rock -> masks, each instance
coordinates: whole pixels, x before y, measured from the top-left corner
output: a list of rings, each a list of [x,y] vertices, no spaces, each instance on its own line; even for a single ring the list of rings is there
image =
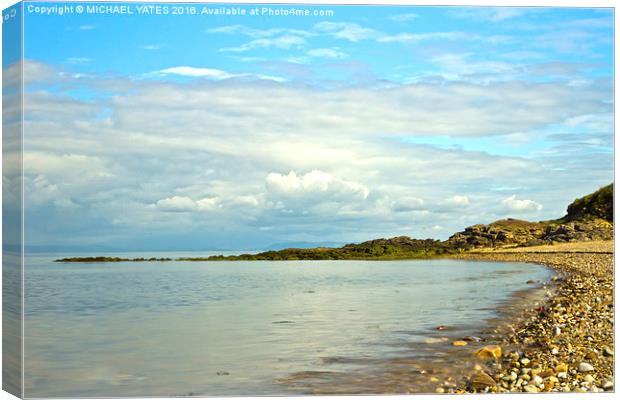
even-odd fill
[[[523,387],[524,391],[530,393],[538,393],[539,391],[539,390],[536,386],[532,385],[527,385]]]
[[[445,393],[445,389],[441,387],[439,387],[435,389],[435,392],[438,393]]]
[[[607,357],[613,357],[614,355],[614,351],[610,348],[608,346],[604,346],[603,349],[603,355]]]
[[[476,350],[474,354],[478,357],[482,359],[494,359],[496,360],[502,357],[502,350],[500,346],[494,345],[488,345]]]
[[[567,372],[558,372],[557,374],[557,378],[564,380],[567,379],[568,375]]]
[[[613,390],[614,386],[614,385],[613,381],[609,380],[607,380],[603,383],[602,387],[605,391],[609,391]]]
[[[520,361],[521,365],[526,366],[530,364],[530,360],[527,358],[522,358]]]
[[[452,345],[458,347],[467,346],[468,343],[465,341],[461,340],[457,340],[457,341],[452,342]]]
[[[436,328],[436,329],[440,331],[442,331],[446,329],[447,328],[443,325],[441,325]]]
[[[495,380],[489,375],[483,371],[480,371],[474,375],[471,380],[472,387],[476,389],[483,389],[488,387],[492,387],[496,386]]]
[[[442,342],[442,339],[440,338],[426,338],[425,341],[426,344],[433,344]]]
[[[463,340],[469,342],[478,342],[482,341],[482,338],[474,336],[467,336],[462,339]]]
[[[590,364],[589,363],[581,362],[578,367],[578,371],[581,372],[587,372],[594,371],[594,367]]]
[[[553,355],[557,355],[559,353],[559,349],[555,347],[553,349],[552,347],[551,354]]]
[[[568,366],[562,362],[555,367],[555,372],[558,373],[564,372],[564,373],[568,372]]]
[[[555,326],[553,329],[553,335],[555,336],[559,336],[561,334],[561,330],[559,326]]]
[[[530,383],[534,383],[537,386],[542,384],[543,382],[543,378],[537,375],[536,375],[534,376],[533,376]]]
[[[588,374],[589,375],[586,375],[583,379],[584,382],[591,383],[595,381],[595,379],[592,375]]]

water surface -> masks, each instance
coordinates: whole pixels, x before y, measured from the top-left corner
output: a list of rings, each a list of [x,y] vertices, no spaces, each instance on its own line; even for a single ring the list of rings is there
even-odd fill
[[[49,397],[219,395],[245,395],[349,392],[350,378],[361,373],[379,375],[386,360],[441,358],[441,354],[426,352],[424,344],[428,338],[437,337],[437,325],[446,325],[452,335],[475,333],[486,320],[497,315],[496,307],[514,292],[529,287],[527,280],[544,281],[551,275],[548,269],[533,264],[478,262],[446,260],[374,261],[288,261],[119,263],[98,264],[52,263],[53,257],[28,257],[26,270],[25,335],[26,397]],[[310,378],[318,378],[310,385],[301,384]]]

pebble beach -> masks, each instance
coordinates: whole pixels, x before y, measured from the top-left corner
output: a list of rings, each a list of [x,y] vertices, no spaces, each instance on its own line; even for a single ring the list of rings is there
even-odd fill
[[[474,251],[458,255],[460,259],[490,261],[525,262],[546,265],[557,272],[552,282],[543,284],[539,291],[539,298],[526,305],[517,313],[498,319],[497,324],[490,329],[485,345],[472,351],[471,356],[476,361],[470,375],[464,376],[459,386],[437,387],[436,393],[527,392],[601,392],[614,390],[613,368],[614,364],[613,241],[596,241],[518,248]]]

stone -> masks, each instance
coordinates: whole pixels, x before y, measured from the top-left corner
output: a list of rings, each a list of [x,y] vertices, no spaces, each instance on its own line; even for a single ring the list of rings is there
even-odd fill
[[[589,363],[581,362],[578,367],[578,371],[581,372],[587,372],[594,371],[594,367],[590,364]]]
[[[524,391],[530,393],[538,393],[539,391],[539,390],[536,386],[532,385],[527,385],[523,387]]]
[[[595,379],[592,375],[588,374],[589,375],[586,375],[583,379],[584,382],[591,383],[595,381]]]
[[[606,391],[608,391],[613,390],[614,386],[614,385],[613,381],[609,380],[607,380],[603,383],[602,388]]]
[[[478,357],[482,359],[495,359],[495,360],[499,359],[502,355],[502,350],[500,346],[494,345],[487,345],[475,351],[475,355]]]
[[[436,388],[435,392],[438,393],[443,394],[441,393],[445,393],[445,389],[441,387],[437,387],[439,388]]]
[[[467,346],[468,342],[467,342],[463,340],[459,340],[452,342],[452,345],[458,347]]]
[[[489,375],[483,371],[480,371],[472,377],[471,382],[472,386],[476,389],[483,389],[488,387],[492,387],[496,386],[495,380]]]
[[[606,346],[604,346],[603,349],[603,355],[607,357],[612,357],[614,356],[614,352],[610,347]]]
[[[557,378],[565,380],[568,376],[567,372],[558,372],[557,374]]]
[[[520,361],[521,365],[526,366],[528,366],[530,364],[530,360],[527,358],[522,358]]]
[[[537,375],[536,375],[534,376],[533,376],[530,383],[534,383],[537,386],[542,384],[543,382],[543,378]]]
[[[555,367],[555,372],[557,373],[566,372],[564,373],[568,372],[568,366],[562,362]]]

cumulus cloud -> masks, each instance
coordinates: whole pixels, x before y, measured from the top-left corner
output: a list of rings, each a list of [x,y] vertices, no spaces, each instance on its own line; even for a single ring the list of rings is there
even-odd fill
[[[394,211],[398,212],[417,211],[424,210],[425,201],[421,199],[416,197],[410,197],[404,196],[406,197],[401,198],[394,202],[393,207]]]
[[[170,212],[183,212],[204,211],[216,209],[218,206],[218,198],[206,198],[195,201],[189,197],[181,196],[174,196],[167,198],[158,200],[156,203],[156,207],[160,210]]]
[[[469,205],[469,198],[466,196],[456,195],[451,197],[445,202],[450,205],[463,207]]]
[[[532,200],[525,199],[521,200],[516,198],[516,195],[512,195],[502,200],[502,204],[507,210],[512,211],[518,212],[539,211],[543,209],[542,205]]]
[[[314,170],[303,175],[298,176],[295,171],[291,171],[286,175],[273,172],[268,175],[265,180],[266,187],[270,193],[276,196],[285,198],[296,197],[307,197],[318,198],[327,200],[332,199],[367,199],[370,190],[360,183],[345,180],[335,177],[328,173],[318,170]]]
[[[424,82],[383,87],[343,86],[325,90],[311,86],[258,80],[200,78],[191,85],[159,80],[119,80],[87,80],[86,87],[111,91],[114,95],[94,102],[31,89],[26,95],[29,106],[25,180],[31,211],[43,214],[62,235],[52,233],[40,240],[103,240],[106,231],[112,236],[130,238],[155,229],[217,240],[226,236],[229,244],[242,237],[250,243],[324,239],[351,241],[398,234],[414,236],[448,234],[474,223],[507,217],[518,206],[533,212],[543,205],[550,218],[563,213],[566,203],[590,190],[589,184],[608,180],[611,163],[609,153],[583,154],[584,146],[561,147],[540,156],[526,158],[502,156],[411,141],[413,137],[497,136],[505,138],[518,132],[527,139],[551,125],[566,124],[572,131],[608,129],[610,91],[603,83],[571,88],[560,82],[494,82],[483,84],[468,82]],[[529,199],[532,187],[548,187],[534,205],[491,189],[508,183]],[[476,192],[476,201],[453,198]],[[69,221],[79,233],[67,234]],[[435,224],[445,228],[439,232],[431,229]]]

